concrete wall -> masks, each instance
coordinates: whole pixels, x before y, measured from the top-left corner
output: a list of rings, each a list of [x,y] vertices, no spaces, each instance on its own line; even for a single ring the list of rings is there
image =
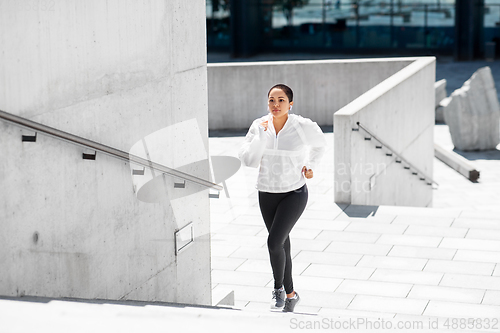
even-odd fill
[[[158,199],[155,204],[137,200],[129,164],[98,153],[96,161],[82,160],[85,149],[39,134],[36,143],[21,142],[21,134],[29,132],[0,121],[0,295],[17,296],[22,295],[163,301],[203,304],[211,304],[210,271],[209,211],[208,190],[186,187],[187,195],[177,195],[175,203],[167,196]],[[166,1],[74,0],[38,1],[22,0],[0,3],[0,109],[128,152],[137,143],[150,134],[182,122],[196,123],[201,148],[208,157],[207,78],[205,40],[205,0],[172,0]],[[176,256],[174,250],[174,229],[193,221],[195,242]],[[182,171],[209,180],[208,159],[184,166]],[[179,149],[167,152],[174,161],[193,148],[189,137],[175,138]]]
[[[209,129],[225,129],[248,128],[253,120],[267,113],[267,93],[274,84],[284,83],[290,86],[294,92],[294,105],[292,112],[312,119],[320,125],[332,125],[332,114],[359,96],[411,63],[410,58],[392,58],[384,59],[329,60],[311,61],[257,62],[253,63],[220,63],[208,65],[209,119]]]
[[[363,205],[383,205],[428,206],[432,205],[432,187],[426,184],[430,180],[420,181],[421,175],[416,176],[404,168],[404,163],[395,163],[396,157],[386,156],[386,149],[376,149],[374,138],[370,141],[365,140],[366,134],[361,130],[352,132],[352,128],[357,128],[357,122],[369,129],[374,135],[387,144],[424,174],[432,178],[433,170],[434,147],[433,143],[435,60],[434,56],[418,58],[409,65],[358,98],[334,114],[334,169],[335,202]]]

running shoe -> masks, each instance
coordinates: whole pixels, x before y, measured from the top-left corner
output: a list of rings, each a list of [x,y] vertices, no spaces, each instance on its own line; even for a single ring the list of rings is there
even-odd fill
[[[283,308],[284,304],[285,306],[285,301],[286,295],[285,291],[282,287],[281,289],[274,289],[272,292],[272,298],[271,305],[271,309],[276,309]]]
[[[286,312],[293,312],[296,305],[300,302],[300,298],[297,292],[295,292],[295,296],[297,297],[291,298],[286,298],[285,304],[283,310],[281,311]]]

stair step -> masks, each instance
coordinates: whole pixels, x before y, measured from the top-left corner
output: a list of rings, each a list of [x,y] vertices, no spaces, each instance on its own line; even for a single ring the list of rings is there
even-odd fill
[[[212,291],[212,305],[215,306],[235,306],[234,291],[228,288],[226,288],[222,286],[216,286]]]

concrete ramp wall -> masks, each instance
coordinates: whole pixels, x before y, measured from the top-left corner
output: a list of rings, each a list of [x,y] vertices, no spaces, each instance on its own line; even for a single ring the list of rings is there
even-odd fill
[[[21,295],[177,302],[196,304],[211,304],[211,282],[208,190],[187,182],[185,188],[172,188],[175,181],[166,176],[162,185],[171,187],[165,194],[176,190],[175,199],[166,194],[146,202],[137,198],[132,172],[136,166],[99,153],[94,160],[83,160],[81,154],[94,152],[38,133],[36,142],[21,142],[21,136],[35,134],[0,121],[0,295],[17,296]],[[0,110],[8,112],[128,152],[139,143],[147,151],[145,138],[153,133],[182,124],[191,124],[196,133],[179,137],[164,135],[169,139],[162,154],[170,159],[171,165],[199,178],[209,179],[206,52],[205,27],[205,0],[136,1],[88,0],[42,1],[2,1],[0,15]],[[191,223],[194,241],[176,255],[174,231]],[[193,161],[188,152],[200,158]],[[183,165],[182,161],[194,162]]]
[[[267,93],[272,86],[278,83],[288,84],[294,92],[294,104],[292,112],[312,119],[320,125],[332,125],[332,114],[381,82],[411,63],[411,58],[391,58],[387,59],[322,60],[308,61],[256,62],[246,63],[216,63],[208,65],[209,129],[235,129],[248,128],[253,120],[268,113],[267,108]]]
[[[334,115],[334,170],[335,202],[362,205],[432,206],[432,183],[434,148],[433,138],[434,118],[434,105],[435,57],[423,57],[414,59],[410,64],[348,104]]]

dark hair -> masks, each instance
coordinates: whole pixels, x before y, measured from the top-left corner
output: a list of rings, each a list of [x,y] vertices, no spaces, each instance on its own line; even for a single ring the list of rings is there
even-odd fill
[[[293,100],[293,92],[291,88],[284,84],[276,84],[270,89],[268,93],[268,98],[269,96],[271,91],[275,88],[282,90],[285,93],[289,100],[289,102],[292,102]]]

